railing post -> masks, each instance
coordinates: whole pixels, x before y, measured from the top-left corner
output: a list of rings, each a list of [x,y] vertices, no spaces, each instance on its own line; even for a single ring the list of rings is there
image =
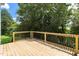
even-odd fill
[[[75,39],[76,37],[76,50],[78,50],[78,35],[76,35]]]
[[[78,48],[78,35],[76,35],[75,40],[76,38],[75,43],[75,49],[76,49],[75,53],[77,54]]]
[[[46,42],[46,33],[44,33],[44,42]]]
[[[13,43],[15,40],[15,33],[13,31]]]
[[[30,31],[30,37],[32,40],[33,36],[33,31]]]

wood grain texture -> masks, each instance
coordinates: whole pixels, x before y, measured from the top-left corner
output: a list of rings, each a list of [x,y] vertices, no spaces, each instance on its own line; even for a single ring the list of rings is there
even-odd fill
[[[40,43],[41,41],[39,43],[39,40],[35,40],[31,39],[33,40],[29,39],[25,39],[27,40],[23,40],[15,41],[15,42],[2,45],[0,45],[0,55],[3,56],[71,56],[71,55],[62,51],[58,50],[54,48],[52,48],[44,44]]]

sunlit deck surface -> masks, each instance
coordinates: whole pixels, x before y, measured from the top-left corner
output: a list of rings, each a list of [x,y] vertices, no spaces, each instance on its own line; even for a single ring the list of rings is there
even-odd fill
[[[28,39],[24,40],[20,40],[10,43],[2,45],[0,45],[0,55],[3,56],[71,56],[71,54],[69,54],[60,50],[59,50],[55,48],[49,47],[51,46],[45,45],[48,44],[44,42],[39,40],[33,39]],[[46,44],[43,44],[44,43]]]

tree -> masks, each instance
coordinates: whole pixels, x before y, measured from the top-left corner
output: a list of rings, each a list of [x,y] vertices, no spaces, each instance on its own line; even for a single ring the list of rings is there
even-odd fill
[[[1,9],[1,33],[2,35],[9,34],[10,34],[10,30],[9,32],[10,28],[8,27],[10,27],[13,21],[11,16],[7,10],[5,9]]]
[[[79,34],[79,4],[75,4],[77,7],[78,8],[73,10],[73,15],[72,13],[73,17],[72,22],[71,33],[75,34]]]
[[[17,21],[18,19],[20,23],[21,21],[19,28],[20,30],[25,31],[27,30],[38,31],[53,32],[57,33],[55,32],[60,33],[67,33],[66,30],[67,25],[70,21],[69,22],[70,18],[70,17],[72,14],[71,9],[72,11],[71,7],[69,10],[68,8],[71,4],[62,3],[62,4],[55,3],[51,4],[45,4],[47,3],[43,4],[42,3],[40,4],[18,4],[19,6],[19,8],[17,12],[19,16],[18,15]],[[47,36],[47,39],[51,41],[56,42],[59,40],[61,44],[62,43],[63,44],[65,40],[62,39],[66,39],[64,37],[52,36],[48,35],[50,36]]]
[[[18,13],[19,17],[19,21],[21,22],[20,27],[21,30],[29,30],[42,31],[57,32],[65,33],[65,28],[66,26],[65,25],[67,21],[70,16],[70,10],[68,10],[68,6],[70,5],[66,4],[17,4],[19,5],[19,9],[17,13]],[[60,29],[58,28],[61,27]]]

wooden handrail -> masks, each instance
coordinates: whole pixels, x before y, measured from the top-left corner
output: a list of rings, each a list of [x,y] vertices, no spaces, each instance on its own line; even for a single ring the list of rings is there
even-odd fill
[[[33,31],[21,31],[19,32],[13,32],[13,43],[15,40],[15,34],[24,33],[30,33],[30,37],[32,40],[33,36],[33,32],[34,33],[44,34],[44,42],[46,42],[46,35],[52,35],[59,36],[70,37],[75,38],[75,46],[76,44],[75,49],[77,54],[78,46],[78,41],[79,35],[73,34],[69,34],[57,33],[45,32]]]
[[[77,35],[75,34],[69,34],[57,33],[45,32],[33,31],[22,31],[18,32],[12,32],[17,34],[20,33],[29,33],[30,32],[43,34],[46,33],[47,34],[59,36],[70,37],[75,37]],[[79,39],[79,34],[78,37]]]
[[[12,32],[17,34],[22,33],[29,33],[31,31],[22,31],[18,32]]]

